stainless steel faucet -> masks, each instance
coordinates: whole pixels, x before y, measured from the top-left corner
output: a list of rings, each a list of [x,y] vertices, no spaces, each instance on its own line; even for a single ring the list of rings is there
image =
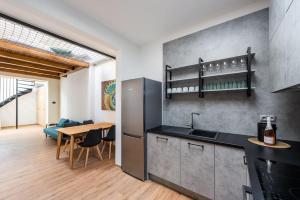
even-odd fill
[[[194,129],[194,118],[193,120],[194,116],[194,115],[198,115],[199,117],[200,113],[192,112],[191,115],[191,126],[190,124],[191,129]]]

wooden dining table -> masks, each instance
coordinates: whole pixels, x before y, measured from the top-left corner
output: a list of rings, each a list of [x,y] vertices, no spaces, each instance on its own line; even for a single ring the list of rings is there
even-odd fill
[[[57,129],[58,135],[57,142],[57,146],[56,159],[59,159],[60,157],[60,150],[62,139],[63,134],[70,136],[70,145],[69,164],[70,168],[73,169],[73,164],[74,160],[73,158],[74,150],[74,146],[75,138],[79,136],[82,136],[88,133],[90,130],[95,129],[105,129],[110,128],[110,127],[115,124],[108,122],[99,122],[99,123],[83,125],[75,126],[72,127],[62,128]]]

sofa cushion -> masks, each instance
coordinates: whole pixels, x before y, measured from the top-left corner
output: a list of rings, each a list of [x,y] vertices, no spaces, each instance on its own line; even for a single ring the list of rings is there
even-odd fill
[[[57,127],[64,127],[64,124],[70,121],[71,120],[67,119],[62,118],[62,120],[61,118],[57,125]]]
[[[48,128],[44,128],[43,131],[44,133],[50,136],[55,139],[57,139],[58,133],[57,134],[57,129],[61,127],[50,127]]]

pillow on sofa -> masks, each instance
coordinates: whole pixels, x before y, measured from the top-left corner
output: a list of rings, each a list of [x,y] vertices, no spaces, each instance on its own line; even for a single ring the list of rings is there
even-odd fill
[[[69,127],[76,126],[80,125],[80,123],[76,121],[69,120],[69,121],[64,124],[64,127]]]
[[[65,123],[68,123],[69,121],[69,119],[65,119],[64,118],[60,119],[60,120],[57,125],[59,127],[64,127]]]

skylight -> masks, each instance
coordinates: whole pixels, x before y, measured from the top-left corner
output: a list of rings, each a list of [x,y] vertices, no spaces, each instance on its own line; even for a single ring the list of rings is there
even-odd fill
[[[2,17],[0,17],[0,39],[8,40],[14,42],[30,46],[36,48],[44,50],[58,55],[83,61],[93,64],[109,58],[97,52],[82,47],[71,43],[67,41],[54,37],[53,36],[40,31],[38,31],[30,27],[26,26]]]

